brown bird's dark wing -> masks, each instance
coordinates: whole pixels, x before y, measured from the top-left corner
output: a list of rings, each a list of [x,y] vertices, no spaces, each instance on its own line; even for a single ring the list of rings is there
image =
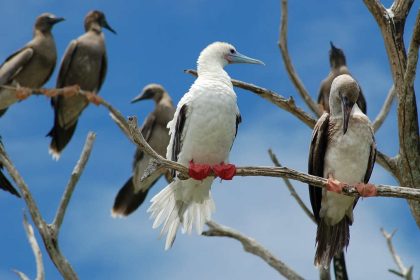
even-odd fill
[[[329,81],[324,80],[321,84],[318,95],[317,103],[321,106],[321,109],[327,112],[329,112],[329,89],[327,85],[328,82],[329,84]]]
[[[0,164],[0,189],[2,189],[20,198],[21,197],[19,193],[13,186],[3,173],[3,166],[4,165]]]
[[[141,129],[141,132],[147,143],[150,139],[152,134],[153,129],[156,123],[156,118],[154,114],[149,114],[145,121],[144,122]],[[143,158],[144,154],[142,150],[138,149],[136,149],[136,151],[133,163],[133,169],[134,169],[137,163]]]
[[[178,160],[178,156],[181,150],[182,146],[182,138],[184,126],[185,124],[188,107],[185,103],[181,108],[178,115],[176,122],[174,139],[173,142],[171,159],[172,161],[176,161]],[[174,179],[176,174],[175,170],[172,170],[172,176]]]
[[[365,115],[367,112],[367,106],[365,98],[362,91],[361,87],[359,86],[360,91],[359,94],[357,102],[356,102],[358,106]]]
[[[34,51],[31,47],[24,47],[16,52],[9,56],[0,67],[0,85],[6,84],[12,81],[13,79],[30,60],[32,58]]]
[[[65,54],[62,60],[59,72],[57,79],[56,86],[58,88],[62,88],[65,84],[65,79],[70,68],[71,63],[74,57],[77,50],[78,43],[77,40],[72,40],[67,48],[65,52]]]
[[[324,167],[324,158],[327,147],[328,139],[329,115],[328,113],[324,113],[317,122],[315,126],[313,131],[312,138],[309,155],[308,166],[308,173],[316,176],[323,177]],[[314,215],[317,221],[320,219],[319,214],[321,207],[322,193],[322,189],[312,185],[309,185],[309,189],[310,199]]]
[[[370,154],[367,169],[364,179],[364,183],[368,183],[372,173],[374,166],[376,158],[376,146],[375,139],[372,144],[370,150]]]
[[[97,92],[99,92],[101,87],[102,87],[104,81],[106,76],[108,63],[107,62],[107,56],[105,52],[104,52],[101,63],[100,74],[98,84],[96,91]]]

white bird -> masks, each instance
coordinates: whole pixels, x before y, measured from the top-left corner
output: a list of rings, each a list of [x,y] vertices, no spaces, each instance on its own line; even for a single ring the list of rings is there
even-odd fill
[[[206,47],[201,53],[197,62],[198,77],[189,90],[179,102],[173,120],[167,124],[171,138],[167,150],[167,158],[189,167],[189,174],[192,178],[185,180],[175,179],[151,200],[152,204],[148,210],[154,219],[153,228],[156,228],[163,224],[160,235],[167,234],[165,250],[171,247],[175,239],[178,227],[182,224],[182,231],[190,234],[194,225],[197,233],[201,234],[205,223],[210,219],[215,207],[210,191],[214,176],[207,177],[211,169],[222,179],[231,180],[237,170],[233,164],[226,164],[241,118],[236,101],[237,99],[230,77],[223,69],[229,63],[241,63],[264,64],[261,61],[247,57],[237,52],[234,46],[227,43],[215,42]]]
[[[314,128],[310,150],[308,168],[309,174],[328,178],[327,190],[309,185],[310,198],[314,214],[318,225],[316,241],[318,242],[315,257],[315,265],[319,266],[328,267],[333,257],[341,253],[348,244],[350,238],[349,227],[353,222],[353,209],[357,201],[354,197],[347,196],[340,194],[344,183],[355,184],[361,196],[370,196],[375,195],[376,189],[374,185],[367,184],[370,178],[375,161],[376,148],[373,130],[369,119],[359,108],[357,104],[360,88],[356,81],[349,74],[343,74],[333,79],[329,101],[330,113],[324,113],[320,118]]]

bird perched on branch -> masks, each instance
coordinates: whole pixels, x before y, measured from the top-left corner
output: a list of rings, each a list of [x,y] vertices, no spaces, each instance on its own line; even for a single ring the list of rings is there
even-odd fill
[[[211,170],[222,179],[231,180],[237,170],[234,165],[226,163],[241,119],[230,77],[223,69],[227,65],[233,63],[244,63],[263,64],[261,61],[247,57],[237,52],[232,45],[220,42],[215,42],[206,47],[201,53],[197,62],[198,77],[189,90],[178,103],[174,118],[168,125],[171,137],[167,150],[167,158],[189,167],[190,179],[181,180],[174,175],[175,179],[151,200],[152,204],[148,210],[154,219],[153,228],[156,228],[163,224],[161,234],[167,234],[165,249],[169,249],[173,244],[178,227],[182,225],[183,232],[191,233],[194,225],[198,235],[202,233],[205,222],[209,220],[215,207],[210,191],[214,176],[208,177]]]
[[[339,255],[348,244],[350,236],[349,227],[353,222],[353,209],[357,201],[354,197],[339,194],[345,184],[355,184],[361,196],[372,196],[376,194],[376,189],[373,185],[367,184],[371,175],[375,161],[376,151],[373,129],[368,118],[359,108],[356,102],[360,93],[360,88],[357,83],[350,75],[344,74],[335,78],[331,86],[331,93],[329,99],[330,113],[324,113],[317,122],[313,131],[308,164],[308,173],[321,177],[328,178],[328,187],[323,189],[309,185],[310,198],[313,212],[318,224],[316,237],[317,247],[315,257],[315,265],[319,266],[328,267],[333,257]]]
[[[85,33],[75,40],[71,41],[64,55],[57,80],[56,87],[61,88],[68,86],[78,85],[82,90],[98,93],[104,81],[107,70],[107,58],[104,35],[101,28],[105,28],[115,34],[116,32],[111,28],[106,19],[104,13],[95,10],[88,13],[85,18],[84,23]],[[48,134],[52,139],[51,140],[49,151],[53,158],[58,160],[62,151],[70,141],[76,128],[78,119],[82,112],[87,106],[89,102],[84,96],[77,95],[71,96],[57,96],[52,99],[52,105],[54,109],[54,126]]]
[[[170,138],[167,126],[168,122],[172,120],[175,112],[175,108],[171,98],[164,88],[158,84],[149,84],[142,90],[141,94],[132,100],[132,103],[148,99],[153,99],[156,105],[154,111],[148,115],[141,129],[142,134],[145,139],[154,150],[161,155],[165,157]],[[150,162],[151,158],[148,154],[143,153],[140,149],[136,149],[133,165],[133,175],[129,178],[121,189],[116,197],[112,211],[112,216],[115,217],[127,216],[137,209],[143,202],[149,190],[163,174],[169,183],[172,178],[169,170],[157,170],[143,181],[141,179]]]
[[[318,103],[325,112],[330,112],[329,102],[329,98],[332,81],[339,75],[346,74],[351,75],[349,70],[346,64],[346,58],[342,49],[336,48],[330,41],[331,48],[329,52],[329,57],[331,70],[327,77],[321,82],[318,98]],[[367,107],[364,95],[363,96],[362,90],[359,85],[360,90],[358,99],[357,100],[357,104],[360,109],[365,115],[367,111]]]
[[[57,56],[55,41],[51,32],[54,25],[59,22],[65,20],[50,13],[43,13],[35,20],[33,39],[26,44],[25,46],[8,57],[0,67],[0,86],[24,87],[29,88],[40,88],[47,82],[52,74],[56,64]],[[0,116],[5,113],[9,106],[21,99],[25,98],[26,96],[13,89],[0,88]]]

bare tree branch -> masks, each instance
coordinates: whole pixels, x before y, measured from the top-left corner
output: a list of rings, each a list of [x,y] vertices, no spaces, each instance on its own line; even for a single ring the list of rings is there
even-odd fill
[[[413,87],[414,85],[414,81],[416,77],[416,71],[418,60],[418,54],[420,43],[420,11],[418,11],[411,41],[409,46],[407,60],[407,66],[405,71],[404,80],[404,88],[408,89],[409,87]]]
[[[35,237],[33,228],[28,222],[26,214],[24,212],[23,218],[23,222],[26,233],[30,244],[33,251],[36,263],[36,272],[37,270],[36,280],[44,280],[45,278],[44,266],[43,263],[41,250]]]
[[[59,206],[56,212],[56,215],[52,224],[53,229],[56,230],[57,235],[58,235],[67,208],[73,192],[86,165],[90,155],[95,137],[95,134],[91,132],[88,136],[84,148],[80,157],[72,172],[71,176],[68,183],[66,187]]]
[[[322,111],[316,102],[314,102],[310,95],[303,84],[295,70],[291,60],[288,52],[287,41],[287,34],[288,12],[288,0],[281,0],[281,23],[278,46],[279,46],[284,63],[289,76],[300,95],[307,105],[318,117],[322,115]]]
[[[376,162],[378,163],[384,168],[391,174],[394,176],[396,176],[397,170],[397,164],[399,156],[398,154],[396,157],[392,158],[382,153],[381,151],[377,150],[376,158]]]
[[[289,190],[290,194],[291,194],[307,216],[316,224],[318,224],[317,223],[314,216],[307,206],[305,204],[296,191],[293,185],[288,178],[283,178],[283,180]],[[268,152],[272,161],[276,167],[282,167],[277,157],[272,151],[273,150],[269,149]]]
[[[395,96],[395,88],[396,87],[392,86],[389,91],[387,96],[382,107],[380,111],[375,119],[372,124],[373,127],[375,132],[377,132],[382,125],[389,112],[391,108],[391,106]]]
[[[242,243],[245,251],[260,257],[283,276],[287,279],[298,280],[303,280],[304,278],[302,277],[273,255],[265,248],[255,240],[251,238],[244,235],[237,231],[222,225],[218,224],[213,221],[207,222],[208,230],[202,233],[202,235],[210,237],[218,236],[219,237],[227,237],[235,239]]]
[[[132,141],[142,150],[155,159],[158,164],[158,168],[163,167],[169,169],[173,169],[179,172],[179,178],[184,179],[189,178],[188,172],[188,168],[176,162],[171,161],[161,156],[152,149],[145,140],[137,126],[137,117],[130,117],[128,121],[123,117],[119,111],[114,108],[102,98],[93,94],[93,93],[80,90],[77,86],[60,89],[29,89],[33,92],[41,92],[41,94],[48,94],[54,96],[60,94],[80,94],[85,96],[91,102],[105,107],[110,111],[112,118],[127,136]],[[256,176],[277,177],[288,178],[319,187],[326,187],[326,179],[299,172],[295,170],[284,167],[237,167],[236,176]],[[376,185],[377,196],[403,198],[410,199],[414,201],[420,201],[420,189],[415,189],[412,187],[401,187],[385,185]],[[343,188],[342,194],[353,196],[360,196],[355,186],[349,185]],[[383,154],[382,160],[391,168],[394,166],[393,160]],[[258,88],[263,91],[267,91],[266,89]],[[214,176],[213,172],[209,175]]]
[[[148,145],[137,126],[137,117],[129,117],[128,123],[122,115],[110,105],[101,98],[101,103],[109,109],[113,115],[113,119],[117,119],[117,124],[123,126],[122,131],[130,131],[130,135],[127,135],[139,148],[156,160],[158,167],[162,166],[168,169],[173,169],[179,172],[178,176],[182,179],[189,179],[188,168],[176,162],[171,161],[164,158],[158,154]],[[256,176],[277,177],[288,178],[319,187],[326,187],[327,183],[327,179],[307,174],[285,167],[237,167],[236,172],[236,176]],[[420,189],[416,189],[407,187],[400,187],[378,184],[380,185],[376,185],[376,196],[405,198],[420,201]],[[342,194],[357,197],[359,196],[356,186],[348,185],[343,188]],[[209,176],[215,176],[212,171]]]
[[[386,232],[382,227],[381,231],[387,242],[388,248],[394,261],[397,266],[399,270],[400,271],[396,271],[391,269],[389,271],[407,280],[413,280],[413,274],[412,276],[413,266],[407,269],[404,265],[400,257],[397,253],[394,246],[393,247],[392,239],[394,235],[397,231],[395,230],[390,234]]]
[[[74,188],[71,178],[68,188],[65,192],[65,195],[70,196],[67,198],[63,198],[59,209],[55,219],[57,227],[53,224],[47,224],[42,217],[38,208],[25,182],[8,157],[4,149],[0,145],[0,160],[18,186],[22,194],[31,215],[32,219],[42,238],[46,249],[51,259],[61,274],[66,279],[74,280],[78,279],[77,275],[66,258],[61,252],[59,247],[58,240],[59,227],[62,221],[62,217],[65,212],[65,207],[67,207],[72,191],[69,189]],[[95,138],[95,133],[90,132],[87,137],[81,156],[77,164],[75,169],[79,174],[72,174],[72,177],[78,178],[86,161],[89,156],[93,146],[93,142]]]
[[[240,88],[250,91],[265,99],[284,110],[292,114],[312,129],[315,126],[316,120],[313,118],[301,108],[297,107],[292,96],[288,99],[272,91],[252,84],[237,80],[231,79],[233,85]],[[190,69],[184,70],[184,72],[192,75],[197,77],[197,71]]]

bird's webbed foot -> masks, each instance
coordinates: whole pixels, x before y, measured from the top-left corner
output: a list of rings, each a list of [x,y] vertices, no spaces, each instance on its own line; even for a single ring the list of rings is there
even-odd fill
[[[215,174],[219,177],[224,180],[232,180],[236,173],[236,166],[232,164],[225,164],[223,161],[221,164],[217,165],[213,165],[212,168]]]
[[[88,100],[88,101],[98,106],[99,105],[100,105],[102,101],[101,97],[94,93],[89,93],[91,92],[87,93],[86,92],[86,96]]]
[[[16,92],[16,98],[20,101],[21,101],[27,98],[31,95],[32,92],[31,89],[24,87],[22,87],[18,86]]]
[[[376,196],[377,194],[377,190],[375,185],[371,184],[357,183],[355,186],[361,197],[367,197]]]
[[[347,185],[335,179],[330,175],[329,176],[327,180],[327,184],[326,189],[329,191],[337,193],[341,193],[343,188],[344,187]]]
[[[211,170],[211,169],[210,165],[206,164],[198,164],[191,160],[189,164],[189,176],[192,178],[196,180],[202,180],[206,178],[210,174]]]

